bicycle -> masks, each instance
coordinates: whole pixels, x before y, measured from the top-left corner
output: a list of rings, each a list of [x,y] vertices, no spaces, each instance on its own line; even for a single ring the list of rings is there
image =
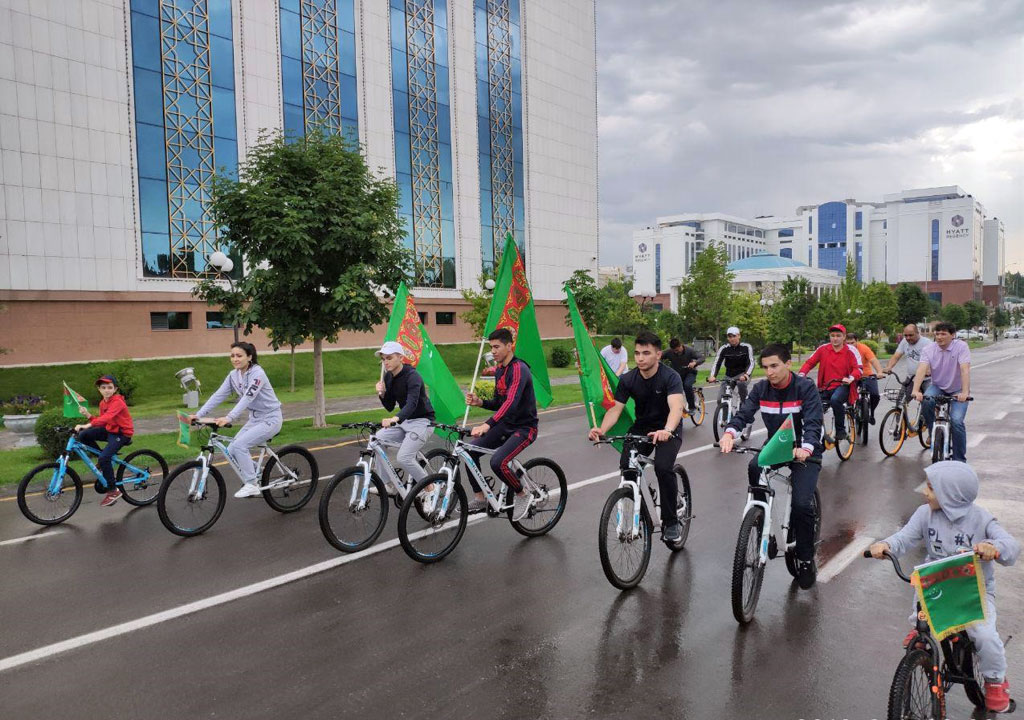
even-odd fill
[[[916,633],[907,640],[905,654],[897,666],[890,689],[887,717],[891,720],[902,720],[906,718],[946,718],[945,701],[947,692],[956,684],[961,684],[970,702],[980,709],[985,710],[984,683],[973,643],[965,629],[937,643],[917,602]],[[890,560],[897,575],[905,582],[910,583],[910,579],[902,569],[897,557],[887,551],[883,555]],[[1013,713],[1017,704],[1012,699],[1007,713]],[[870,549],[863,552],[865,558],[872,558]]]
[[[845,462],[851,458],[856,440],[856,428],[854,408],[848,401],[844,403],[846,437],[838,441],[836,439],[835,419],[831,411],[830,399],[833,392],[842,382],[841,380],[833,380],[824,388],[819,390],[823,407],[823,444],[826,450],[834,449],[841,460]]]
[[[455,548],[463,536],[468,520],[468,497],[459,480],[460,462],[476,481],[487,501],[486,515],[493,518],[505,513],[513,529],[526,537],[536,537],[549,532],[561,518],[567,502],[567,484],[563,470],[552,460],[538,456],[522,463],[515,457],[510,462],[511,468],[532,498],[527,516],[518,521],[513,519],[512,495],[504,481],[496,495],[494,489],[495,479],[484,475],[469,453],[493,454],[495,449],[482,448],[464,440],[471,432],[470,428],[454,425],[434,424],[440,429],[457,438],[438,472],[418,481],[405,497],[398,518],[398,536],[404,551],[414,560],[427,564],[442,560]]]
[[[912,400],[910,378],[904,379],[894,372],[890,372],[901,386],[897,388],[884,388],[885,397],[895,404],[884,416],[879,427],[879,444],[884,454],[890,457],[895,456],[900,450],[907,437],[917,436],[923,448],[927,450],[931,446],[929,429],[921,421],[919,407],[916,420],[912,422],[909,407]]]
[[[651,558],[653,534],[662,530],[657,478],[647,471],[653,467],[653,460],[639,448],[643,445],[651,445],[651,439],[645,435],[626,434],[598,440],[595,445],[623,442],[629,453],[629,470],[622,474],[619,485],[608,497],[601,512],[598,539],[599,554],[604,575],[614,587],[624,590],[635,587],[643,578]],[[676,516],[681,525],[679,539],[673,542],[665,541],[666,546],[674,553],[682,550],[686,542],[693,516],[691,491],[687,472],[677,463],[673,469],[677,479]],[[617,566],[617,560],[622,560],[627,568],[623,573]]]
[[[17,491],[18,507],[28,520],[41,525],[56,525],[70,518],[79,508],[83,494],[83,484],[77,471],[69,465],[72,455],[76,455],[96,477],[94,488],[98,493],[105,493],[109,490],[100,470],[90,459],[89,454],[98,456],[101,451],[81,442],[70,427],[55,427],[55,432],[69,435],[64,452],[55,461],[41,464],[34,468],[21,479]],[[134,506],[145,506],[155,501],[161,481],[167,477],[168,467],[164,458],[153,450],[139,449],[122,458],[116,455],[111,460],[116,469],[115,486],[120,488],[125,501]]]
[[[953,459],[949,406],[956,397],[944,394],[934,398],[935,404],[933,422],[931,428],[932,463]],[[967,397],[967,402],[973,401],[973,397]]]
[[[853,406],[853,415],[856,427],[855,432],[856,438],[862,446],[868,445],[869,435],[868,430],[870,423],[871,412],[870,403],[870,396],[858,386],[858,397],[856,402]]]
[[[210,437],[195,460],[186,462],[175,468],[160,487],[157,502],[159,518],[169,532],[184,537],[192,537],[203,533],[216,523],[223,511],[226,500],[226,487],[222,473],[214,466],[212,459],[215,452],[221,452],[240,479],[243,474],[234,459],[229,455],[226,443],[231,437],[220,433],[221,428],[213,421],[195,420],[190,424],[210,431]],[[317,461],[309,451],[299,445],[289,445],[275,452],[266,442],[258,446],[259,452],[256,467],[263,498],[270,507],[281,513],[291,513],[304,507],[314,495],[319,478]],[[230,423],[222,427],[231,428]]]
[[[784,533],[785,542],[782,548],[787,570],[795,579],[798,573],[795,538],[790,522],[792,509],[790,475],[786,472],[794,461],[762,467],[757,487],[748,485],[748,491],[733,561],[731,592],[732,611],[738,623],[747,624],[753,620],[767,562],[777,557],[780,548],[777,536]],[[776,492],[772,485],[773,481],[785,482],[786,487],[785,510],[776,534],[773,514]],[[814,542],[816,548],[820,540],[822,510],[819,491],[816,487],[813,497],[814,515]],[[757,454],[761,449],[734,445],[733,452]],[[820,458],[810,457],[805,462],[820,464]]]
[[[390,497],[398,510],[414,485],[401,468],[395,468],[387,454],[387,448],[398,448],[398,444],[386,444],[378,439],[374,433],[383,427],[380,423],[362,422],[342,424],[341,429],[355,429],[368,436],[356,465],[338,471],[328,483],[320,498],[318,514],[320,528],[326,540],[334,547],[343,552],[357,552],[373,544],[382,532],[388,517],[388,484],[396,490]],[[429,475],[438,472],[442,463],[437,461],[448,457],[448,452],[442,448],[433,448],[425,454],[419,452],[416,458]]]
[[[739,381],[734,378],[727,378],[721,381],[709,379],[709,382],[724,382],[724,391],[719,399],[713,418],[713,431],[715,442],[720,441],[722,433],[732,419],[739,407],[738,396],[734,395],[734,391]],[[748,425],[741,434],[741,440],[749,440],[752,426]]]
[[[706,403],[702,387],[694,387],[695,401],[695,408],[687,410],[684,414],[689,418],[696,428],[702,425],[706,416]]]

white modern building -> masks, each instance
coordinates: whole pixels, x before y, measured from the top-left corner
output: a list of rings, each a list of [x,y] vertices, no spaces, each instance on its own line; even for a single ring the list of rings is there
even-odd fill
[[[732,286],[734,290],[758,293],[764,300],[773,302],[780,297],[783,284],[790,278],[797,277],[806,279],[811,292],[819,297],[824,293],[837,289],[842,281],[842,277],[836,271],[820,268],[812,267],[789,257],[765,253],[755,255],[730,263],[727,268],[733,275]]]
[[[209,275],[208,256],[223,245],[205,209],[214,172],[233,172],[263,131],[299,135],[315,127],[359,140],[370,165],[396,180],[402,195],[401,212],[418,268],[414,294],[436,341],[469,339],[456,311],[463,308],[459,290],[476,286],[481,270],[492,266],[507,232],[521,245],[544,330],[562,332],[561,285],[575,269],[598,267],[595,0],[0,0],[0,305],[0,337],[14,351],[0,359],[5,364],[142,355],[157,356],[223,351],[227,341],[214,312],[189,296],[196,279]],[[117,332],[101,342],[96,329],[108,318],[117,318]],[[367,345],[373,336],[342,337],[342,345]],[[52,338],[61,337],[62,357],[52,352]]]

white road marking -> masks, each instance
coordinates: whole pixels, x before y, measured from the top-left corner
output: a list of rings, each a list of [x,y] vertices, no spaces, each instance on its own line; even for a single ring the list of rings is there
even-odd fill
[[[5,658],[0,659],[0,672],[11,669],[142,629],[279,587],[385,551],[398,546],[400,542],[397,538],[384,542],[362,551],[325,561],[239,588],[130,621],[88,633]],[[616,471],[567,485],[570,491],[618,476],[620,472]],[[714,448],[714,444],[708,444],[679,453],[676,458],[683,457]],[[485,513],[468,519],[467,525],[486,519]],[[751,434],[765,433],[764,428]]]
[[[859,534],[846,546],[822,566],[817,572],[817,582],[826,583],[833,579],[855,560],[862,555],[863,550],[867,548],[870,543],[876,539],[875,535]]]
[[[996,413],[992,416],[992,419],[998,421],[1002,420],[1007,416],[1007,411],[1003,410],[1005,411],[1000,411]]]
[[[973,434],[970,440],[967,444],[967,447],[974,448],[980,445],[987,436],[986,433]],[[997,417],[996,419],[1002,419]]]
[[[48,532],[41,532],[33,535],[1,541],[0,542],[0,546],[6,546],[19,544],[35,540],[55,537],[66,533],[62,530],[55,530]]]
[[[1021,352],[1016,354],[1010,355],[982,363],[978,364],[972,364],[972,369],[975,369],[987,366],[993,364],[1016,358],[1021,356]]]

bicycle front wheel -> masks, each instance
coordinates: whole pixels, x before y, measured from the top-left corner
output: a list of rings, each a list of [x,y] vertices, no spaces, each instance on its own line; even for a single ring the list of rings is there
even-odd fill
[[[865,447],[868,443],[868,432],[870,413],[870,408],[867,400],[859,400],[856,414],[858,419],[857,426],[857,434],[861,445]]]
[[[38,465],[21,479],[17,491],[17,500],[19,508],[26,518],[35,523],[45,526],[59,524],[73,515],[81,503],[83,492],[82,482],[77,472],[69,466],[65,468],[64,475],[58,478],[60,465],[57,461]]]
[[[182,537],[190,537],[203,533],[215,524],[223,511],[226,500],[226,487],[221,473],[210,464],[204,478],[203,463],[194,459],[175,468],[160,487],[157,500],[158,513],[161,521],[167,530]]]
[[[521,534],[530,537],[540,536],[551,530],[558,522],[562,516],[566,506],[568,493],[566,480],[563,470],[553,461],[546,458],[533,458],[523,464],[527,477],[524,484],[527,491],[533,493],[534,501],[526,516],[519,521],[512,521],[512,509],[508,509],[508,517],[513,528]]]
[[[301,509],[314,495],[319,479],[318,465],[313,455],[304,447],[293,445],[278,450],[276,458],[271,457],[263,471],[260,483],[264,500],[272,508],[282,513],[289,513]]]
[[[922,447],[926,450],[931,448],[932,442],[931,428],[924,422],[923,418],[920,417],[918,427],[918,434],[917,436]]]
[[[923,650],[912,650],[900,661],[894,676],[890,691],[887,718],[893,720],[918,719],[925,720],[945,718],[945,697],[939,680],[936,676],[935,662],[930,654]]]
[[[735,619],[741,624],[747,624],[753,619],[763,579],[765,566],[760,559],[760,547],[765,518],[764,509],[758,505],[748,510],[741,524],[734,556],[731,594],[732,608]]]
[[[702,390],[696,388],[695,393],[695,408],[693,408],[689,416],[694,426],[701,426],[705,419],[706,413],[706,405],[704,396]]]
[[[434,563],[446,557],[457,545],[463,536],[468,520],[468,502],[466,494],[460,483],[449,480],[446,474],[436,474],[427,477],[415,484],[406,497],[399,514],[398,525],[398,534],[401,545],[409,557],[424,564]],[[445,504],[446,494],[449,500]]]
[[[638,585],[645,573],[651,557],[653,525],[646,507],[641,499],[639,526],[634,527],[635,507],[633,492],[630,487],[622,487],[615,490],[606,500],[600,518],[598,544],[602,568],[607,578],[612,585],[622,590],[630,589]]]
[[[168,476],[168,466],[163,456],[152,450],[140,449],[125,457],[122,464],[117,464],[116,485],[121,488],[123,498],[130,504],[137,506],[146,506],[156,501],[162,481]]]
[[[904,413],[898,406],[889,410],[884,417],[879,427],[879,444],[884,454],[889,457],[895,456],[901,448],[906,438],[907,428]]]
[[[931,446],[932,456],[932,463],[936,463],[945,459],[944,455],[946,440],[946,428],[941,425],[932,428]]]
[[[370,546],[381,534],[388,516],[388,497],[383,483],[375,473],[371,473],[365,502],[362,497],[363,486],[367,481],[364,469],[357,465],[339,471],[329,482],[320,499],[318,516],[321,530],[326,540],[334,547],[343,552],[356,552]]]
[[[727,415],[727,406],[723,404],[719,404],[716,408],[713,418],[713,432],[716,443],[719,442],[723,433],[728,420]]]

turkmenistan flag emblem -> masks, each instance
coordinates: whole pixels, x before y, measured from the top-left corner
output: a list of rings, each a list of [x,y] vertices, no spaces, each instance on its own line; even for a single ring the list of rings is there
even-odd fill
[[[84,397],[72,389],[64,381],[63,386],[63,417],[68,418],[84,418],[88,417],[87,403]]]
[[[787,418],[761,450],[758,456],[758,465],[764,467],[792,461],[794,456],[794,449],[795,435],[792,418]]]
[[[941,640],[969,626],[986,620],[986,610],[984,578],[979,559],[973,552],[969,551],[957,555],[916,566],[911,578],[923,611],[936,638]]]

